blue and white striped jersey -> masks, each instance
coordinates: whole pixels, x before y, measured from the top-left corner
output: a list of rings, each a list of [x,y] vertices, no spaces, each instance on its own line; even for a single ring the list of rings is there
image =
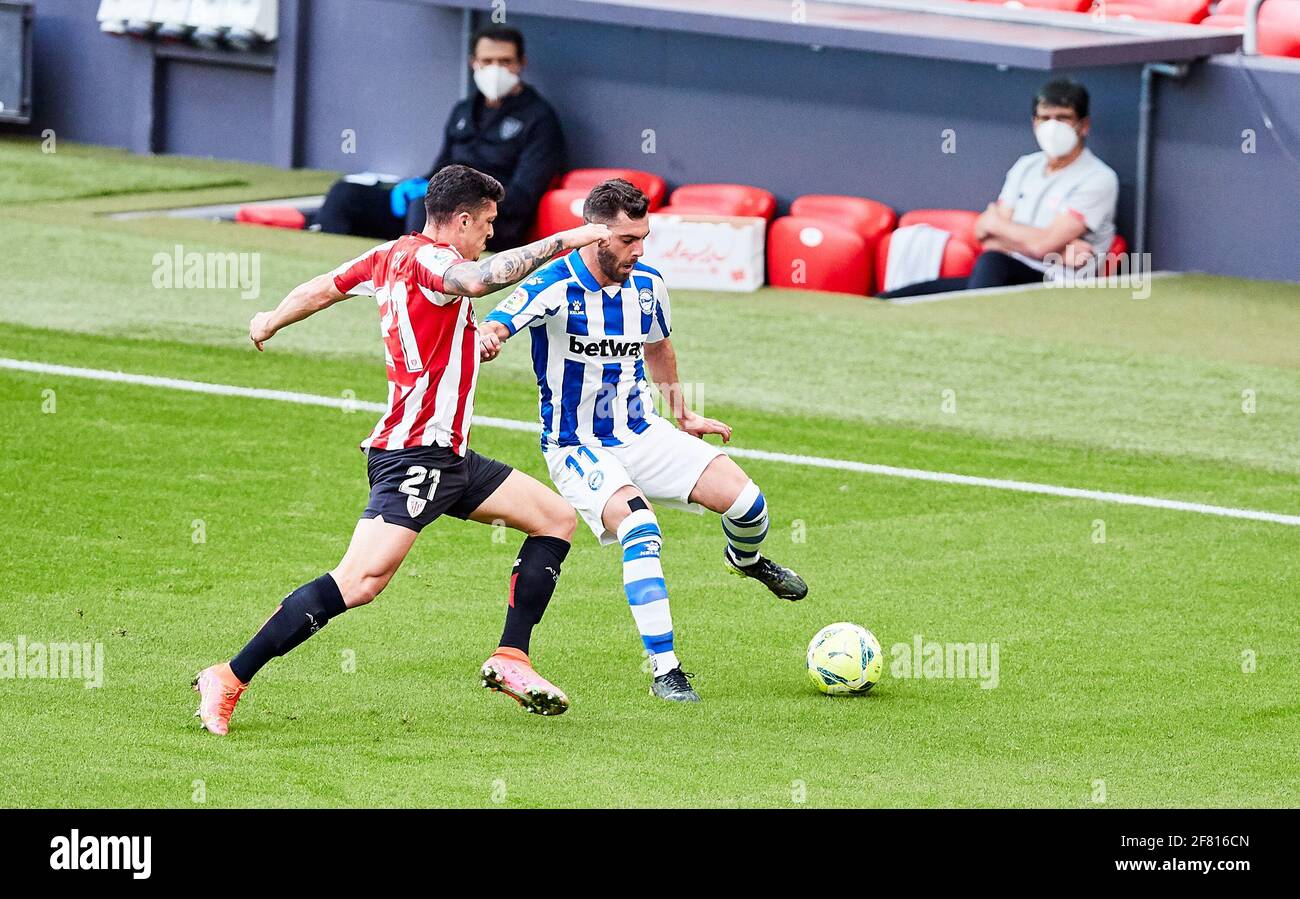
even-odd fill
[[[543,446],[619,446],[645,431],[655,416],[642,360],[644,345],[665,339],[670,333],[670,308],[664,280],[656,270],[638,262],[625,284],[601,289],[576,250],[542,266],[484,319],[504,325],[512,334],[530,327],[533,365],[538,384]]]

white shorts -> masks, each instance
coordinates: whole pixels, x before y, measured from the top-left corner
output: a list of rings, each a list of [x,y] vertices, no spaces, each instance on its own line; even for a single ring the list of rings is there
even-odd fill
[[[557,447],[548,445],[544,453],[551,479],[562,496],[573,505],[603,545],[617,542],[616,535],[606,530],[602,522],[603,509],[615,492],[628,485],[636,486],[650,501],[661,505],[700,512],[702,508],[689,502],[689,496],[706,468],[724,450],[676,428],[665,420],[654,420],[649,428],[626,445],[609,447],[595,446]]]

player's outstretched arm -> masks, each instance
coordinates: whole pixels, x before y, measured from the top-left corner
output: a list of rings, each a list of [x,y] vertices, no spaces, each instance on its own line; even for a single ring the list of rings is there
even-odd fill
[[[670,414],[682,430],[697,437],[712,433],[721,435],[724,443],[729,442],[731,435],[731,427],[720,421],[702,416],[689,408],[679,377],[676,356],[669,338],[645,345],[645,360],[652,379],[667,403]]]
[[[527,245],[498,253],[485,260],[461,262],[451,267],[443,274],[444,293],[457,296],[480,297],[523,279],[559,253],[577,249],[593,242],[610,239],[609,228],[602,224],[586,224],[576,228],[564,231]]]
[[[263,344],[284,327],[300,321],[348,296],[338,290],[332,274],[323,274],[293,289],[273,311],[259,312],[250,321],[249,338],[260,352],[265,350]]]

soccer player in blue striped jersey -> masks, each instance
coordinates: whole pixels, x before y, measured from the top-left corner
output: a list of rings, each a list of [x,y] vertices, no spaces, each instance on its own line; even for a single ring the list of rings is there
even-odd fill
[[[763,492],[721,448],[701,438],[712,433],[729,442],[731,427],[690,410],[680,383],[672,342],[669,297],[661,274],[640,261],[649,227],[646,196],[624,179],[612,179],[595,186],[584,203],[584,219],[608,226],[610,238],[558,257],[544,266],[487,315],[480,328],[482,361],[494,359],[504,341],[526,328],[530,333],[533,365],[539,391],[542,449],[553,482],[604,544],[620,543],[626,596],[646,650],[653,660],[652,694],[672,701],[699,701],[676,655],[668,595],[660,557],[664,539],[651,504],[697,509],[702,506],[722,515],[725,564],[735,573],[759,581],[780,598],[797,601],[807,595],[807,586],[796,573],[765,558],[759,550],[768,531],[769,513]],[[647,376],[657,385],[677,426],[653,410]]]

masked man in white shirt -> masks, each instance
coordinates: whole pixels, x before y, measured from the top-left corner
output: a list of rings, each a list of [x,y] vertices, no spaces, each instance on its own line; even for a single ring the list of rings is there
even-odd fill
[[[1040,151],[1019,158],[1009,171],[999,196],[976,220],[975,235],[984,247],[969,278],[947,278],[912,285],[881,295],[890,298],[965,289],[987,288],[1047,281],[1064,268],[1075,270],[1094,269],[1109,251],[1114,238],[1118,183],[1116,173],[1088,149],[1085,142],[1090,130],[1089,95],[1085,87],[1069,79],[1056,79],[1041,87],[1034,100],[1032,126]]]

